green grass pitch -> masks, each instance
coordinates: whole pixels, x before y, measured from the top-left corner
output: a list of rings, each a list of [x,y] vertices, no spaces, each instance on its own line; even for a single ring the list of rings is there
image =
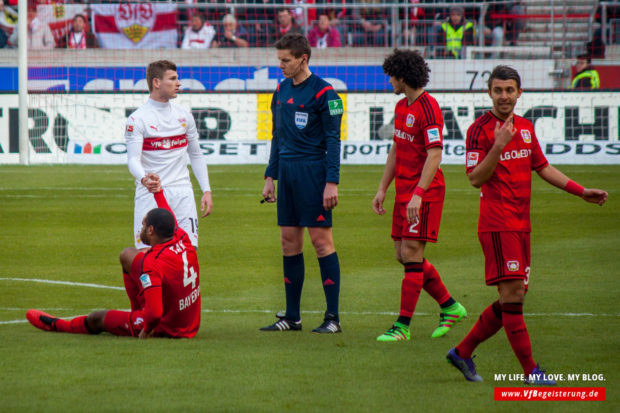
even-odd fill
[[[318,336],[309,332],[322,321],[324,299],[315,255],[306,236],[306,278],[302,300],[303,332],[263,333],[257,329],[273,321],[275,312],[284,308],[279,231],[275,221],[275,205],[260,204],[264,166],[210,166],[215,205],[212,216],[201,220],[199,256],[203,313],[201,329],[193,340],[156,339],[144,341],[107,335],[93,336],[46,333],[29,326],[24,317],[26,309],[39,308],[64,318],[84,314],[96,309],[129,307],[118,262],[119,251],[132,244],[133,182],[125,166],[4,166],[0,171],[0,412],[182,412],[254,412],[517,411],[620,411],[620,365],[620,312],[618,308],[620,217],[616,203],[620,193],[620,166],[564,166],[559,168],[581,184],[606,189],[611,195],[603,208],[586,203],[534,177],[532,211],[532,279],[524,310],[536,359],[553,374],[603,374],[605,382],[563,381],[560,386],[606,387],[606,402],[513,402],[492,400],[494,387],[522,385],[514,381],[496,381],[493,375],[522,373],[502,330],[476,350],[476,363],[485,383],[469,383],[445,361],[445,353],[465,336],[483,309],[497,297],[496,289],[483,286],[483,256],[477,239],[478,191],[468,184],[462,166],[444,166],[447,188],[439,243],[428,245],[426,257],[435,264],[451,294],[465,305],[471,315],[441,339],[429,338],[438,321],[438,307],[427,294],[421,296],[412,325],[412,342],[378,343],[374,339],[392,324],[398,310],[402,268],[395,260],[390,234],[390,214],[378,217],[370,206],[383,170],[382,166],[346,166],[341,169],[340,202],[334,214],[334,236],[342,267],[341,306],[342,335]],[[50,281],[89,283],[114,289],[50,283]]]

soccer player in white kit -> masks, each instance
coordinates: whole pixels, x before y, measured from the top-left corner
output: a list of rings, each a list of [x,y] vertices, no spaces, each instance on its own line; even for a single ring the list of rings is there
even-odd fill
[[[147,248],[140,240],[142,220],[146,213],[157,206],[151,194],[164,188],[165,196],[177,219],[178,225],[186,231],[194,247],[198,247],[198,218],[194,195],[187,165],[188,154],[194,174],[202,191],[201,205],[202,217],[209,215],[213,205],[206,161],[199,146],[199,138],[194,118],[190,112],[169,101],[177,97],[180,84],[175,63],[165,60],[151,62],[147,67],[146,76],[150,93],[148,101],[129,116],[126,123],[125,134],[129,170],[136,180],[134,216],[134,240],[137,248]]]

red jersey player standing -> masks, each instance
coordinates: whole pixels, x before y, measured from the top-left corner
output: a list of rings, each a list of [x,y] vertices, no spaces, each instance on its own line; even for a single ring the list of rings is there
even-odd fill
[[[373,211],[380,215],[386,214],[383,206],[388,186],[395,180],[396,196],[393,213],[392,232],[397,259],[404,267],[404,278],[402,282],[400,311],[398,319],[387,332],[378,337],[378,341],[390,342],[410,339],[409,327],[421,290],[428,292],[441,307],[440,322],[431,337],[440,337],[446,334],[454,324],[466,316],[466,309],[451,297],[434,266],[424,258],[425,243],[437,241],[445,192],[444,176],[441,170],[443,117],[436,100],[423,89],[428,82],[430,69],[418,51],[396,50],[384,60],[383,70],[387,74],[396,94],[404,93],[405,97],[396,104],[394,143],[389,152],[383,176],[373,203]]]
[[[478,235],[485,258],[485,272],[486,284],[497,286],[500,298],[485,309],[472,329],[462,342],[448,352],[447,358],[470,381],[482,381],[472,360],[472,353],[479,344],[494,335],[503,327],[511,346],[523,369],[528,384],[551,385],[555,384],[533,360],[530,340],[523,316],[523,305],[530,275],[530,223],[531,171],[535,170],[541,178],[553,185],[590,202],[602,205],[607,199],[607,192],[599,189],[587,189],[574,182],[548,163],[540,147],[531,122],[513,113],[514,106],[522,93],[520,77],[517,71],[507,66],[497,66],[492,72],[488,81],[488,93],[493,102],[492,110],[478,118],[468,129],[466,148],[466,169],[470,183],[481,190]]]
[[[196,252],[186,232],[178,226],[175,218],[164,196],[163,191],[158,191],[154,196],[158,207],[148,212],[142,221],[141,240],[151,247],[144,252],[132,247],[124,249],[120,257],[123,270],[125,288],[131,303],[131,311],[103,310],[69,320],[57,318],[38,310],[30,310],[25,314],[29,322],[41,330],[83,334],[96,334],[106,331],[117,336],[190,338],[196,335],[200,325],[201,303],[199,281],[199,269]]]

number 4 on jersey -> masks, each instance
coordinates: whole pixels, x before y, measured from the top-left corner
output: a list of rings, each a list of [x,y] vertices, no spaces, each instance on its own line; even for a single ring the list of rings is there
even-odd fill
[[[187,251],[184,251],[182,256],[184,267],[183,286],[185,287],[191,284],[191,288],[194,289],[196,286],[197,273],[194,268],[188,265],[187,255]]]

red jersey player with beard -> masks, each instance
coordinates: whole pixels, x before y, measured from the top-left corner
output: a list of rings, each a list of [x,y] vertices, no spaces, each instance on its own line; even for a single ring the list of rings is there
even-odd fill
[[[124,249],[120,257],[123,270],[125,288],[131,303],[131,311],[108,310],[96,311],[86,316],[80,316],[70,320],[64,320],[50,315],[38,310],[30,310],[25,314],[29,322],[41,330],[83,334],[96,334],[106,331],[114,335],[144,338],[152,337],[190,338],[195,336],[199,328],[201,306],[199,280],[199,268],[196,253],[186,232],[179,226],[161,190],[153,194],[158,207],[148,212],[142,223],[141,240],[151,247],[145,252],[132,247]]]
[[[587,201],[601,205],[606,201],[608,193],[602,190],[583,188],[548,163],[540,147],[531,122],[513,113],[517,100],[522,94],[520,77],[517,71],[507,66],[497,66],[490,75],[488,82],[488,93],[493,102],[493,109],[479,118],[470,126],[467,134],[466,153],[466,169],[471,185],[481,189],[480,212],[478,234],[485,258],[485,276],[487,285],[497,286],[500,298],[485,309],[472,329],[461,343],[449,351],[447,358],[470,381],[482,381],[472,360],[472,353],[479,344],[494,335],[503,327],[509,342],[523,369],[528,384],[547,385],[555,384],[534,361],[528,331],[523,318],[523,303],[530,277],[530,225],[531,171],[535,171],[547,182]]]
[[[441,170],[443,118],[441,110],[435,99],[423,89],[428,82],[430,69],[418,51],[396,50],[384,60],[383,70],[387,74],[396,94],[404,93],[405,97],[397,103],[395,110],[395,124],[394,143],[389,152],[383,176],[373,203],[373,211],[380,215],[386,214],[383,206],[388,186],[395,180],[396,196],[392,220],[392,236],[398,261],[405,266],[401,289],[401,300],[399,317],[391,328],[376,339],[382,342],[405,341],[410,339],[409,327],[421,290],[427,291],[441,307],[440,323],[430,337],[440,337],[446,334],[454,324],[466,316],[466,309],[451,297],[434,266],[423,257],[426,243],[437,241],[445,192],[444,176]]]

